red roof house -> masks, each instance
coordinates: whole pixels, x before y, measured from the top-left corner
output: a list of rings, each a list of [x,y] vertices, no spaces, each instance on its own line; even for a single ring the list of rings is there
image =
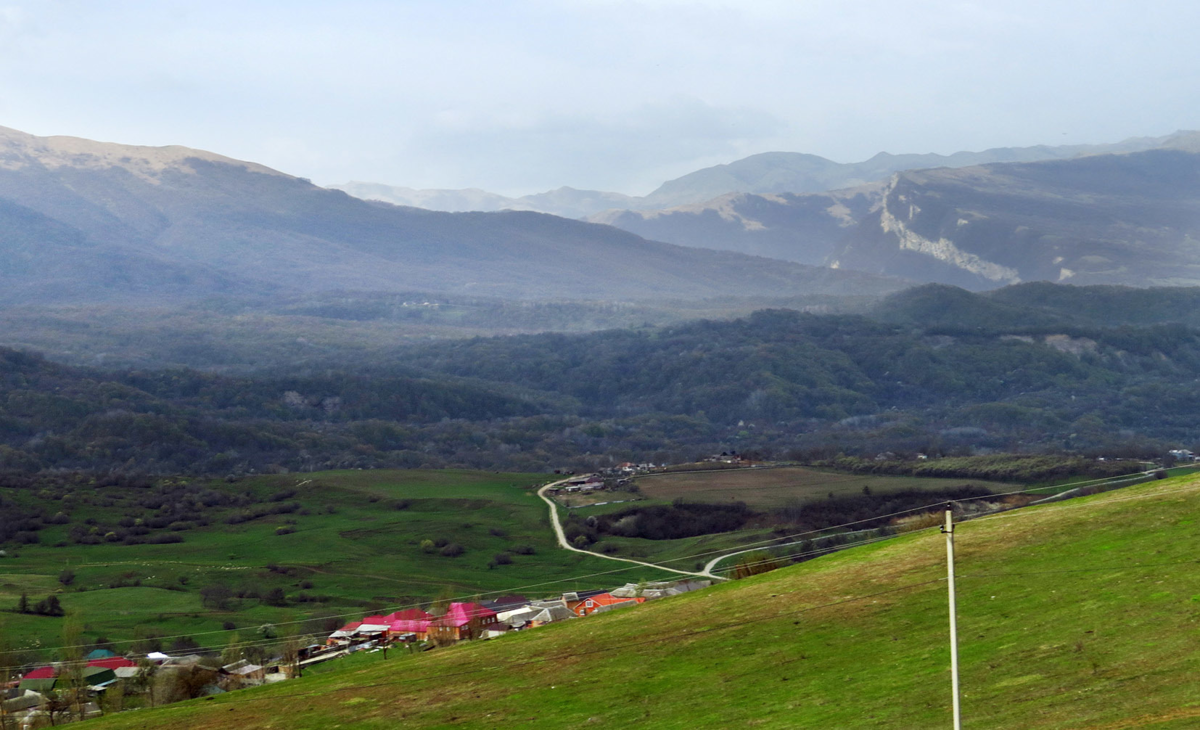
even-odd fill
[[[616,597],[607,592],[587,597],[582,597],[575,601],[567,600],[567,607],[578,616],[583,617],[591,614],[603,607],[614,606],[627,603],[632,604],[644,603],[646,599],[642,597],[632,598]]]
[[[91,660],[87,662],[87,667],[100,667],[113,670],[123,667],[136,667],[137,663],[130,660],[124,657],[116,656]]]

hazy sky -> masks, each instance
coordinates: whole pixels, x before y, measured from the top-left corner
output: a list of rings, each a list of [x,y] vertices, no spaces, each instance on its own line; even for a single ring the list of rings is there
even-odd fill
[[[646,193],[662,181],[701,167],[772,149],[809,152],[841,161],[862,160],[878,152],[949,152],[998,146],[1099,142],[1200,127],[1200,3],[1074,1],[768,1],[567,0],[395,2],[222,1],[0,0],[0,124],[37,134],[64,134],[139,144],[184,144],[258,162],[326,184],[356,179],[420,187],[479,187],[512,194],[567,186]]]

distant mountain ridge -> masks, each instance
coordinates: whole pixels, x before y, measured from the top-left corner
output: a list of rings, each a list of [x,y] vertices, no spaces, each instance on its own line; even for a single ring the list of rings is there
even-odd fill
[[[1033,163],[994,164],[958,169],[938,169],[897,173],[883,192],[880,204],[841,240],[830,255],[829,265],[984,290],[1029,281],[1146,286],[1200,286],[1200,153],[1167,148],[1142,152]]]
[[[744,193],[725,195],[700,204],[652,211],[609,211],[589,217],[594,222],[606,223],[654,240],[755,254],[810,264],[830,261],[835,249],[869,215],[879,211],[891,180],[842,190],[815,193],[760,194]],[[1200,133],[1188,132],[1161,138],[1132,140],[1113,147],[1132,148],[1154,144],[1156,149],[1200,152]],[[1074,160],[1081,160],[1101,155],[1089,154]],[[925,171],[933,175],[940,174],[937,168]],[[858,261],[863,265],[876,269],[873,263]],[[1111,154],[1135,154],[1131,152],[1116,152]]]
[[[366,202],[259,165],[182,147],[133,147],[65,137],[42,138],[0,127],[0,304],[27,304],[144,301],[164,304],[202,297],[343,290],[452,292],[506,298],[637,299],[818,294],[876,294],[899,289],[901,281],[652,242],[615,228],[530,212],[444,213]]]
[[[512,198],[476,189],[452,190],[422,190],[362,181],[330,186],[361,198],[401,205],[454,212],[469,211],[528,210],[575,218],[594,216],[612,210],[650,211],[700,204],[734,193],[773,194],[817,193],[872,184],[903,170],[969,166],[999,162],[1027,162],[1069,158],[1087,155],[1142,151],[1150,149],[1199,147],[1197,133],[1182,131],[1165,136],[1131,138],[1117,143],[995,148],[977,152],[959,152],[949,155],[879,153],[868,160],[855,163],[838,163],[816,155],[791,152],[760,153],[726,164],[705,168],[666,182],[647,196],[631,196],[615,193],[564,187],[548,192]]]

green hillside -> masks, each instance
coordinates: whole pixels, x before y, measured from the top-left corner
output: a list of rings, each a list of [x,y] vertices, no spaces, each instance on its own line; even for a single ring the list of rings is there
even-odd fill
[[[109,717],[93,724],[101,728],[440,727],[571,726],[905,728],[949,726],[944,537],[931,530],[688,595],[487,642],[415,656],[367,656],[317,676],[163,709]],[[1200,569],[1190,542],[1200,513],[1200,480],[1185,476],[1064,503],[1012,512],[961,525],[957,537],[965,723],[970,728],[1193,728],[1200,717],[1195,626],[1200,614]]]

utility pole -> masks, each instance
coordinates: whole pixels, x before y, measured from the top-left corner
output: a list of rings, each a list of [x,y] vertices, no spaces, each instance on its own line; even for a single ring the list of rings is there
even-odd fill
[[[952,505],[947,504],[945,515],[945,524],[941,530],[946,536],[948,572],[949,618],[950,632],[953,709],[953,724],[954,730],[961,730],[962,726],[961,716],[956,611],[954,552],[954,530]]]

